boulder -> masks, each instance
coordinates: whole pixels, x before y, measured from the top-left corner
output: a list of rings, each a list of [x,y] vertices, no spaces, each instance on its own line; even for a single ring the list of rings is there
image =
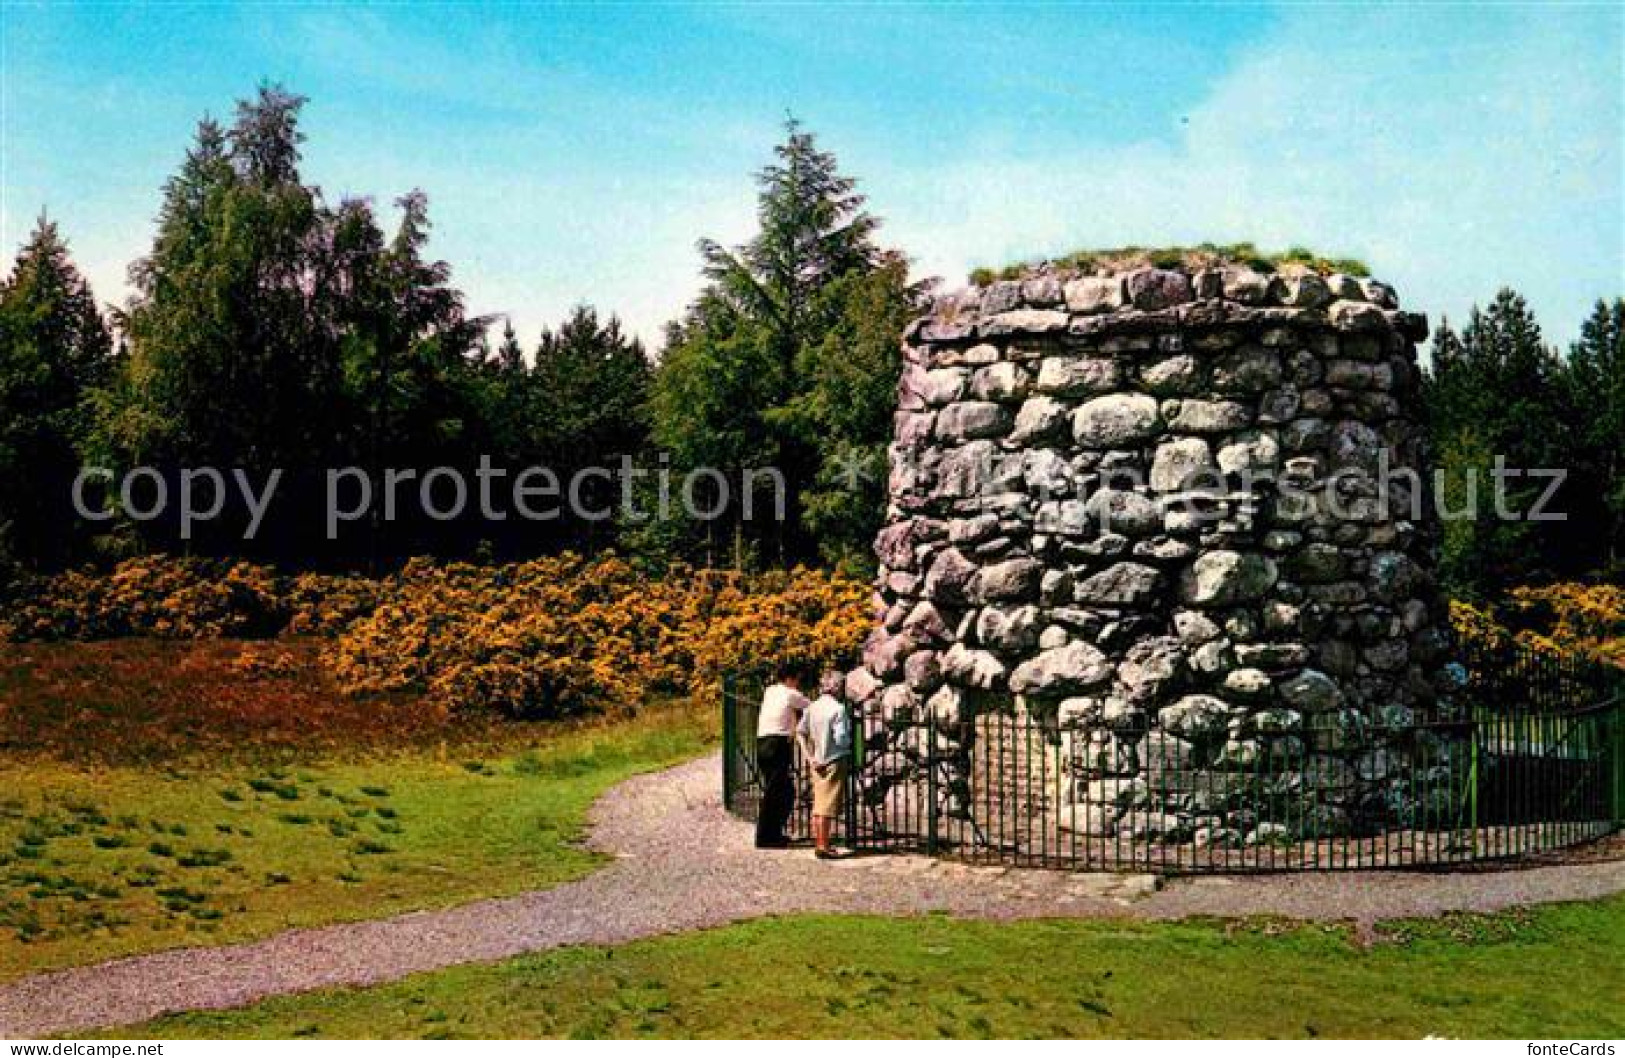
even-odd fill
[[[1184,272],[1154,268],[1147,268],[1131,272],[1124,281],[1126,295],[1135,308],[1148,311],[1160,310],[1191,301],[1195,296],[1190,278]]]
[[[989,651],[969,649],[962,643],[954,643],[942,657],[942,673],[947,680],[953,683],[982,690],[996,690],[1002,688],[1006,672],[1005,664]]]
[[[1115,489],[1103,489],[1094,493],[1083,505],[1084,514],[1089,524],[1101,534],[1120,534],[1124,536],[1143,536],[1158,531],[1162,524],[1162,509],[1156,501],[1134,492]]]
[[[944,678],[940,654],[934,650],[919,650],[909,655],[904,664],[904,678],[907,685],[917,693],[925,694],[930,692],[940,685]]]
[[[1013,608],[993,606],[986,607],[978,613],[975,629],[977,642],[993,650],[1008,653],[1020,653],[1031,649],[1038,643],[1040,615],[1037,606],[1027,605]]]
[[[1219,449],[1217,459],[1219,469],[1226,474],[1258,474],[1273,471],[1278,465],[1280,457],[1280,446],[1273,431],[1261,431],[1253,430],[1236,435],[1235,440]]]
[[[915,641],[923,644],[946,643],[951,637],[952,631],[942,613],[934,603],[924,600],[914,605],[903,622],[902,627]]]
[[[1041,275],[1029,279],[1021,283],[1021,297],[1027,305],[1035,307],[1053,307],[1062,304],[1064,299],[1063,285],[1058,277],[1051,275]]]
[[[938,725],[955,725],[969,721],[974,716],[970,698],[963,690],[950,684],[944,684],[925,701],[925,710]]]
[[[901,676],[904,662],[909,654],[917,647],[916,641],[907,634],[892,635],[878,628],[865,642],[861,657],[864,666],[882,680],[894,680]]]
[[[1154,454],[1149,479],[1150,488],[1156,492],[1174,492],[1182,490],[1192,483],[1200,483],[1199,475],[1212,468],[1212,453],[1208,441],[1197,437],[1186,437],[1169,440],[1159,444]]]
[[[1113,665],[1099,649],[1081,642],[1073,642],[1058,648],[1044,651],[1018,666],[1010,675],[1009,688],[1013,693],[1057,697],[1089,691],[1106,683],[1113,676]]]
[[[926,371],[922,373],[914,383],[925,403],[932,406],[941,406],[950,404],[958,400],[963,396],[970,372],[962,368],[950,367]]]
[[[985,317],[977,330],[982,337],[995,337],[1015,335],[1042,334],[1065,330],[1070,320],[1066,312],[1042,309],[1020,309]]]
[[[1280,700],[1288,706],[1302,712],[1311,713],[1327,713],[1341,708],[1344,701],[1343,693],[1334,680],[1321,671],[1313,669],[1305,669],[1292,677],[1277,684],[1277,694]]]
[[[883,685],[867,668],[860,666],[849,671],[845,677],[844,696],[848,703],[861,706],[866,704],[876,697]]]
[[[967,559],[958,549],[951,547],[939,552],[927,573],[923,587],[923,594],[927,599],[937,603],[953,606],[963,606],[973,602],[973,589],[979,568]]]
[[[1261,346],[1249,345],[1224,355],[1215,361],[1212,373],[1212,385],[1215,390],[1225,393],[1257,393],[1279,385],[1283,377],[1283,368],[1279,355]]]
[[[1359,468],[1374,471],[1378,468],[1380,456],[1385,447],[1383,440],[1372,428],[1361,422],[1353,420],[1343,420],[1332,427],[1327,443],[1328,451],[1334,467]]]
[[[1203,612],[1192,610],[1184,610],[1175,612],[1173,619],[1175,629],[1181,641],[1185,646],[1193,648],[1202,644],[1219,638],[1222,634],[1220,627]]]
[[[1222,292],[1224,299],[1247,305],[1262,304],[1268,295],[1270,276],[1249,268],[1232,266],[1221,269],[1220,274]]]
[[[1271,677],[1259,668],[1239,668],[1228,673],[1224,678],[1223,686],[1226,691],[1240,698],[1254,698],[1267,694],[1271,687]]]
[[[1318,274],[1306,272],[1298,275],[1278,276],[1272,281],[1270,289],[1271,299],[1285,306],[1313,309],[1326,305],[1332,301],[1332,295],[1326,283]]]
[[[1007,432],[1012,424],[1012,415],[1009,409],[1000,404],[987,401],[964,401],[947,405],[938,412],[935,427],[936,435],[946,441],[959,441],[998,436]]]
[[[1128,702],[1140,705],[1146,705],[1163,699],[1177,687],[1186,674],[1185,649],[1178,638],[1164,636],[1138,640],[1127,652],[1116,673],[1117,682]]]
[[[1092,399],[1078,408],[1073,417],[1073,436],[1079,445],[1086,448],[1117,448],[1141,442],[1153,436],[1161,427],[1158,402],[1147,394],[1119,393]]]
[[[1145,607],[1161,592],[1163,575],[1155,568],[1132,562],[1120,562],[1077,583],[1074,590],[1074,600],[1083,605],[1121,607]]]
[[[921,703],[920,697],[903,684],[895,684],[888,687],[881,693],[878,704],[882,717],[912,720],[917,716]]]
[[[1181,585],[1183,599],[1194,606],[1228,606],[1254,601],[1262,597],[1275,583],[1278,575],[1275,562],[1257,553],[1216,550],[1201,554],[1187,569]]]
[[[1053,500],[1040,505],[1035,515],[1034,527],[1037,532],[1070,537],[1084,537],[1092,534],[1091,517],[1085,502],[1080,500]]]
[[[1382,309],[1375,305],[1363,302],[1343,300],[1332,304],[1328,310],[1328,317],[1333,326],[1342,331],[1355,332],[1381,331],[1387,324],[1387,318]]]
[[[907,571],[916,569],[916,548],[928,539],[925,522],[920,519],[910,519],[887,526],[877,534],[874,550],[881,563],[892,570]]]
[[[958,518],[949,520],[947,524],[947,538],[950,543],[957,546],[972,546],[990,539],[998,534],[1000,525],[999,518],[992,514],[984,514],[969,518]]]
[[[1083,277],[1066,283],[1064,289],[1066,305],[1071,312],[1081,314],[1093,314],[1112,311],[1121,306],[1124,300],[1121,277]]]
[[[1018,400],[1024,396],[1030,384],[1030,379],[1026,370],[1019,365],[1006,361],[979,368],[970,379],[969,394],[978,401],[1007,402]]]
[[[975,596],[983,602],[1024,601],[1036,597],[1044,567],[1042,562],[1030,557],[1021,557],[994,563],[983,568],[978,576],[975,588]]]
[[[1019,281],[1005,280],[990,284],[982,294],[980,309],[984,314],[998,314],[1022,308],[1022,285]]]
[[[1407,556],[1400,552],[1384,551],[1372,555],[1368,567],[1367,582],[1373,597],[1382,602],[1392,603],[1405,598],[1423,586],[1428,578],[1422,569]]]
[[[1234,710],[1228,702],[1215,696],[1202,694],[1191,694],[1183,697],[1158,712],[1158,720],[1162,729],[1188,741],[1208,741],[1222,737],[1227,733]]]
[[[1039,444],[1062,439],[1067,435],[1070,416],[1070,411],[1064,404],[1050,396],[1041,395],[1026,399],[1017,412],[1010,440],[1017,444]]]
[[[1180,354],[1151,361],[1140,368],[1139,375],[1142,384],[1147,391],[1158,396],[1183,396],[1195,392],[1202,382],[1202,373],[1197,358],[1187,354]]]
[[[1236,401],[1218,400],[1197,400],[1187,399],[1179,402],[1178,411],[1169,419],[1169,427],[1176,431],[1195,433],[1221,433],[1246,427],[1252,420],[1252,412],[1246,405]]]
[[[1067,396],[1085,396],[1110,392],[1119,384],[1120,372],[1117,362],[1109,358],[1078,356],[1049,356],[1040,361],[1035,388],[1040,393]]]
[[[1283,567],[1289,577],[1298,582],[1312,584],[1336,582],[1347,576],[1348,562],[1341,548],[1331,543],[1310,542],[1283,560]]]
[[[1070,463],[1056,450],[1048,448],[1029,449],[1023,456],[1021,467],[1023,484],[1027,491],[1040,499],[1069,496],[1076,488],[1076,478]]]

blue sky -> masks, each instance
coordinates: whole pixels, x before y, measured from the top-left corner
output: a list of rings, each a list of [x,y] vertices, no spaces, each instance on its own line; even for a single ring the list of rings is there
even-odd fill
[[[1625,218],[1622,214],[1622,9],[1620,5],[944,5],[145,4],[0,3],[2,245],[9,260],[41,206],[59,220],[102,300],[123,300],[125,266],[148,247],[161,184],[179,162],[201,114],[229,115],[233,101],[269,78],[309,96],[305,174],[330,195],[372,195],[382,206],[412,186],[428,192],[436,228],[432,251],[449,261],[475,312],[509,312],[527,341],[580,300],[617,313],[651,339],[698,289],[696,238],[744,239],[752,228],[754,170],[767,159],[787,111],[802,119],[860,180],[888,240],[910,254],[920,272],[960,284],[968,268],[1088,246],[1249,239],[1271,249],[1298,243],[1365,258],[1416,309],[1457,318],[1507,284],[1527,293],[1552,340],[1568,341],[1594,299],[1625,292]]]

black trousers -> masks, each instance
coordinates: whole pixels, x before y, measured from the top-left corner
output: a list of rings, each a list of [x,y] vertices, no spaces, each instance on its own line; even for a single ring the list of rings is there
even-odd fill
[[[760,736],[757,741],[757,761],[763,786],[756,830],[757,845],[781,844],[786,840],[785,827],[790,817],[794,801],[794,787],[791,773],[793,760],[792,740],[787,736]]]

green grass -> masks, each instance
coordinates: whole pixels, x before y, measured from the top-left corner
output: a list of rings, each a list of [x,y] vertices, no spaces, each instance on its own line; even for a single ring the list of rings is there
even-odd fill
[[[573,730],[556,728],[534,746],[487,747],[479,770],[467,768],[467,746],[454,757],[426,750],[395,752],[372,760],[312,761],[288,767],[239,763],[199,769],[192,766],[88,768],[40,759],[6,760],[7,790],[0,798],[0,979],[163,948],[253,939],[294,927],[375,917],[555,885],[592,871],[599,860],[579,846],[586,809],[606,787],[632,774],[692,757],[713,741],[710,715],[673,705],[651,708],[635,719]]]
[[[179,1015],[108,1033],[113,1037],[838,1037],[1363,1037],[1616,1038],[1625,1033],[1625,961],[1625,897],[1509,914],[1392,924],[1372,947],[1359,947],[1346,926],[1290,925],[1272,921],[1152,923],[1059,920],[1007,923],[950,920],[810,916],[762,921],[608,948],[576,948],[421,975],[384,986],[273,999],[240,1010]]]

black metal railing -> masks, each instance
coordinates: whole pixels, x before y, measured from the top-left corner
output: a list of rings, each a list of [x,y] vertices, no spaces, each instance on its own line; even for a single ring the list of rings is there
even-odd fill
[[[947,723],[925,711],[853,718],[859,740],[839,837],[861,851],[904,850],[974,861],[1061,868],[1217,872],[1449,866],[1522,858],[1594,840],[1617,831],[1625,814],[1625,674],[1616,668],[1509,647],[1462,650],[1454,710],[1419,718],[1402,709],[1382,711],[1381,721],[1351,710],[1305,715],[1270,710],[1211,731],[1113,730],[1095,718],[1070,726],[1061,716],[985,707],[969,721]],[[731,812],[753,818],[760,793],[755,766],[755,723],[763,680],[733,674],[723,680],[724,798]],[[810,788],[799,756],[791,836],[805,839],[809,824]]]

